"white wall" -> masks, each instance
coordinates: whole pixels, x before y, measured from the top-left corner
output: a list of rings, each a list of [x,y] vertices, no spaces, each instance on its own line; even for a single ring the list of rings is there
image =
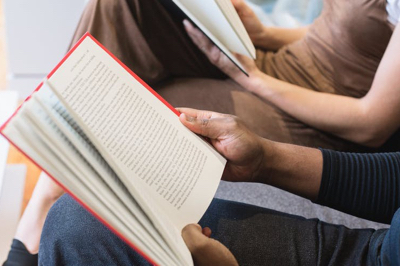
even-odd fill
[[[8,79],[9,89],[20,91],[21,98],[25,98],[33,91],[44,76],[54,68],[66,52],[75,29],[87,0],[3,0],[6,31],[6,43],[8,66]]]

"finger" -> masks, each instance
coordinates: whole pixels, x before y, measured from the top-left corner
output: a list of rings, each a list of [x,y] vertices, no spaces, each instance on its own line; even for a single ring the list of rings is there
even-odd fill
[[[226,117],[230,115],[214,112],[210,111],[200,110],[190,108],[186,108],[178,107],[180,108],[176,108],[180,113],[184,113],[189,116],[197,118],[209,118]]]
[[[245,55],[240,54],[238,53],[232,52],[232,53],[238,61],[242,64],[246,66],[247,65],[254,62],[254,60]]]
[[[230,127],[229,121],[230,121],[229,117],[225,118],[198,118],[189,116],[183,113],[179,118],[182,124],[187,127],[191,131],[204,137],[210,138],[212,140],[219,140],[217,141],[224,140]],[[212,141],[213,144],[216,141]]]
[[[250,8],[245,2],[246,1],[240,0],[231,0],[232,3],[236,10],[239,15],[239,16],[247,14]]]
[[[188,128],[195,133],[211,139],[217,139],[225,134],[228,120],[227,119],[232,117],[231,115],[223,114],[209,111],[199,110],[188,108],[178,108],[181,113],[180,117],[180,121]]]
[[[211,119],[203,118],[201,119],[194,117],[189,116],[183,113],[184,114],[181,114],[179,118],[183,125],[184,125],[190,130],[195,133],[200,135],[206,137],[213,139],[218,139],[223,133],[223,127],[217,122],[215,122],[215,119]]]
[[[233,54],[235,57],[249,74],[250,75],[256,74],[258,69],[258,68],[254,60],[249,57],[248,56],[237,53],[233,53]]]
[[[196,45],[201,50],[208,55],[211,51],[214,46],[212,42],[198,29],[191,24],[188,20],[184,20],[184,25],[187,32],[188,32],[189,36]]]
[[[242,0],[231,0],[232,3],[236,9],[240,9],[244,7],[245,5],[244,1]]]
[[[202,231],[203,235],[207,236],[209,239],[211,236],[212,232],[210,228],[208,227],[206,227],[202,229]]]
[[[186,226],[185,226],[182,231],[182,237],[185,243],[192,254],[195,254],[201,247],[205,245],[208,239],[207,237],[203,235],[201,226],[197,224],[190,224]]]

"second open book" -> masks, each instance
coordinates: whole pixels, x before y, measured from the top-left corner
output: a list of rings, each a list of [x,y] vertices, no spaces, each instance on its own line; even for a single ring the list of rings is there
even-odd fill
[[[175,110],[113,56],[90,35],[86,34],[76,45],[44,82],[1,129],[1,133],[12,143],[52,177],[86,208],[124,240],[152,263],[162,265],[192,265],[192,258],[181,236],[182,227],[190,223],[197,223],[208,207],[217,189],[226,161],[207,143],[182,125]]]

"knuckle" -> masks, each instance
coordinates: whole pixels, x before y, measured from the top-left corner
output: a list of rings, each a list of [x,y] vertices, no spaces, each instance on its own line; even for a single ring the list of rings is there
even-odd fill
[[[201,126],[203,127],[207,127],[209,124],[209,119],[200,119]]]
[[[240,119],[238,117],[231,115],[233,116],[229,116],[228,118],[228,122],[229,120],[230,124],[234,126],[238,126],[240,122]]]
[[[195,36],[201,40],[203,39],[203,35],[201,31],[196,29],[194,31]]]
[[[195,254],[203,253],[205,249],[206,250],[208,246],[208,242],[202,239],[198,240],[193,242],[191,248],[191,252]]]

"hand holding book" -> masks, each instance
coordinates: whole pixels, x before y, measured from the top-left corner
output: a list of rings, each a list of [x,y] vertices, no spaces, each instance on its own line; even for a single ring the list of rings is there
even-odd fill
[[[263,153],[271,151],[265,148],[265,140],[250,131],[241,120],[234,116],[207,111],[203,111],[186,108],[178,108],[177,110],[181,112],[180,121],[189,129],[193,132],[209,139],[216,150],[228,160],[224,173],[222,178],[227,181],[240,182],[256,182],[263,169],[265,157]],[[238,264],[232,253],[220,242],[210,238],[211,234],[209,227],[203,229],[198,225],[191,224],[185,227],[182,231],[182,236],[187,246],[191,253],[196,266],[217,265],[238,265]]]
[[[251,8],[246,4],[244,0],[231,0],[233,5],[241,20],[249,36],[253,43],[257,47],[263,47],[265,39],[265,28],[264,26]]]
[[[228,160],[222,179],[226,181],[239,182],[252,182],[257,180],[258,174],[262,172],[260,167],[263,165],[264,154],[263,143],[263,139],[249,130],[240,119],[234,116],[207,111],[202,111],[184,108],[177,109],[181,112],[180,121],[189,129],[195,133],[210,139],[212,144],[216,150]]]
[[[256,77],[261,75],[260,71],[257,67],[254,60],[244,55],[236,53],[232,53],[232,54],[240,64],[243,68],[244,72],[234,64],[232,60],[215,45],[211,42],[209,38],[204,35],[199,29],[194,27],[188,20],[184,20],[184,25],[187,32],[190,37],[193,41],[203,53],[207,56],[211,63],[218,67],[222,71],[227,75],[245,88],[253,81]],[[244,73],[247,73],[247,77]]]

